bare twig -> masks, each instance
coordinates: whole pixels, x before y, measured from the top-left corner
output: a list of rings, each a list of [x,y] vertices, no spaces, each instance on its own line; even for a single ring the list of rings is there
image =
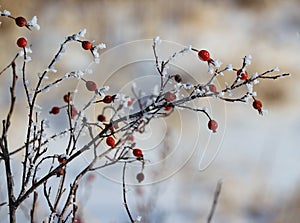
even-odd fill
[[[220,180],[219,180],[216,187],[214,194],[214,197],[212,205],[208,216],[207,223],[211,223],[212,218],[214,214],[218,200],[218,199],[220,195],[222,185],[222,181]]]
[[[127,164],[125,161],[123,168],[122,180],[123,190],[123,200],[124,206],[126,210],[127,214],[130,219],[131,223],[134,223],[135,222],[132,216],[127,203],[126,194],[126,185],[125,180],[126,164]]]

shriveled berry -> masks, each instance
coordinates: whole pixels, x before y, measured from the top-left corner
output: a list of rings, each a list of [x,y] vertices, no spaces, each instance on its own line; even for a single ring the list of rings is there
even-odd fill
[[[86,50],[91,50],[92,48],[92,43],[88,41],[82,41],[82,48]]]
[[[143,153],[141,149],[137,148],[136,148],[134,149],[133,150],[133,155],[138,158],[139,158],[143,156]]]
[[[242,71],[242,69],[238,70],[237,73],[238,77],[242,80],[247,80],[248,79],[248,75],[247,71]]]
[[[55,115],[59,113],[60,111],[60,107],[55,106],[53,107],[52,108],[49,113]]]
[[[61,164],[65,164],[67,162],[67,158],[66,155],[62,154],[63,155],[59,155],[57,158],[58,162]]]
[[[140,184],[145,178],[144,174],[141,172],[136,175],[136,178]]]
[[[15,22],[17,26],[22,27],[27,25],[27,20],[23,17],[20,16],[20,17],[15,18]]]
[[[95,82],[91,81],[86,81],[86,88],[90,91],[96,91],[97,90],[97,86]]]
[[[164,96],[164,99],[168,102],[174,101],[176,99],[176,95],[171,92],[166,92]]]
[[[179,83],[183,80],[182,79],[180,75],[178,74],[177,73],[174,77],[174,80]]]
[[[218,124],[215,120],[211,119],[208,123],[208,128],[214,132],[216,132],[217,128],[218,128]]]
[[[106,138],[106,144],[111,147],[114,147],[115,145],[115,139],[112,137],[110,136]]]
[[[262,108],[263,106],[261,101],[256,99],[254,99],[253,104],[252,104],[254,109],[258,110],[259,114],[262,115],[263,113],[262,112]]]
[[[18,47],[22,48],[26,47],[27,43],[27,41],[24,37],[20,37],[17,41],[17,43]]]
[[[210,53],[206,50],[201,50],[198,52],[198,56],[200,60],[205,61],[210,61],[211,60],[210,55]]]
[[[68,103],[72,100],[72,96],[69,94],[65,94],[63,97],[64,102]]]
[[[114,101],[114,100],[116,96],[117,95],[111,95],[113,96],[109,95],[106,95],[103,100],[104,103],[108,104]]]
[[[63,167],[59,168],[56,172],[56,176],[58,177],[62,176],[65,172],[65,168]]]
[[[100,122],[102,122],[106,121],[106,117],[103,115],[101,114],[97,116],[97,120]]]

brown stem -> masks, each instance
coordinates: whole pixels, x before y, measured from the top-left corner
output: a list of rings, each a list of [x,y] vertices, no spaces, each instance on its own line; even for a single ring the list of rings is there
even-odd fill
[[[127,164],[125,161],[123,168],[122,180],[123,190],[123,201],[127,214],[130,219],[131,223],[134,223],[135,222],[132,216],[127,203],[126,194],[126,189],[125,178],[126,164]]]

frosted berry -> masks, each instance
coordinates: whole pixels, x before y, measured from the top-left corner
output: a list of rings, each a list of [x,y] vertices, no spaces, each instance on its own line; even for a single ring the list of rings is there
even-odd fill
[[[214,93],[218,92],[217,91],[217,89],[215,85],[213,84],[209,84],[208,86],[210,91]]]
[[[86,88],[90,91],[96,91],[97,90],[97,86],[95,82],[91,81],[86,81]]]
[[[64,102],[69,103],[72,99],[71,95],[69,94],[65,94],[63,97]]]
[[[198,56],[200,60],[205,61],[210,61],[211,60],[210,55],[210,53],[206,50],[201,50],[198,52]]]
[[[92,48],[92,43],[88,41],[82,41],[82,48],[86,50],[91,50]]]
[[[106,121],[106,117],[103,115],[101,114],[97,116],[97,120],[100,122],[102,122]]]
[[[20,27],[26,26],[27,24],[27,22],[25,18],[23,17],[18,17],[16,18],[15,19],[16,25]]]
[[[27,41],[24,37],[20,37],[17,41],[17,43],[18,47],[22,48],[26,47],[27,43]]]
[[[164,95],[164,99],[168,102],[174,101],[176,98],[175,94],[171,93],[172,92],[168,92]]]
[[[58,162],[61,164],[65,164],[67,162],[67,158],[66,155],[62,154],[63,155],[59,155],[57,158]]]
[[[263,106],[261,101],[256,99],[254,99],[253,104],[252,104],[254,109],[258,110],[259,114],[263,115],[261,114],[264,114],[262,112],[262,108]]]
[[[59,113],[60,112],[60,108],[56,106],[52,107],[52,108],[49,113],[55,115]]]
[[[242,69],[238,70],[237,73],[238,77],[242,80],[247,80],[248,79],[248,75],[247,71],[244,71],[243,73]]]
[[[145,178],[144,174],[141,172],[136,175],[136,178],[140,184]]]
[[[142,157],[143,155],[143,153],[141,149],[136,148],[134,149],[133,150],[133,155],[138,158]]]
[[[110,136],[106,138],[106,144],[111,147],[114,147],[115,145],[115,139],[112,137]]]
[[[214,120],[211,119],[208,123],[208,128],[214,132],[216,132],[216,131],[218,127],[218,123]]]
[[[111,95],[106,95],[103,100],[104,103],[108,104],[114,101],[114,100],[116,96],[117,95],[109,96]]]

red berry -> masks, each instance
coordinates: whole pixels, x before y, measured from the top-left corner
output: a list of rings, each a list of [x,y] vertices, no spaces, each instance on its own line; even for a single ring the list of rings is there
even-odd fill
[[[218,127],[218,123],[214,120],[211,119],[208,123],[208,128],[214,132],[216,132],[216,131]]]
[[[27,41],[24,37],[20,37],[17,41],[17,43],[18,47],[22,48],[26,47],[27,43]]]
[[[133,150],[133,155],[137,157],[138,158],[142,157],[143,155],[142,150],[137,148],[136,148],[134,149]]]
[[[103,122],[106,121],[106,117],[104,115],[100,114],[101,115],[98,115],[97,119],[99,122]]]
[[[72,99],[71,95],[69,94],[65,94],[63,97],[64,102],[69,103]]]
[[[170,92],[167,92],[164,96],[165,100],[168,102],[174,101],[176,99],[176,95]]]
[[[253,104],[252,104],[254,109],[258,110],[259,114],[263,115],[262,114],[262,108],[263,106],[261,101],[256,99],[254,99]]]
[[[145,177],[143,173],[141,172],[137,174],[136,177],[136,178],[140,184],[142,181],[143,181]]]
[[[243,73],[242,69],[238,70],[237,73],[238,77],[242,80],[247,80],[248,79],[248,75],[247,71],[244,71]]]
[[[75,118],[77,116],[78,112],[76,108],[77,107],[72,106],[71,109],[71,119]]]
[[[96,91],[97,90],[97,86],[95,82],[91,81],[86,81],[86,88],[90,91]]]
[[[208,86],[210,91],[214,93],[218,92],[217,91],[217,89],[215,85],[213,84],[209,84]]]
[[[56,106],[55,106],[53,107],[52,107],[51,111],[48,113],[55,115],[59,113],[60,112],[60,108]]]
[[[106,144],[111,147],[114,147],[115,145],[115,139],[112,137],[110,136],[106,138]]]
[[[116,96],[116,95],[111,96],[109,95],[108,95],[104,97],[103,102],[108,104],[114,101],[114,100]]]
[[[173,106],[169,105],[170,106],[165,106],[165,111],[169,111],[173,109]]]
[[[88,41],[82,41],[82,48],[86,50],[91,50],[92,48],[92,43]]]
[[[207,61],[211,60],[210,55],[210,53],[206,50],[200,50],[198,53],[198,55],[199,59],[203,61]]]
[[[27,24],[27,22],[25,18],[23,17],[18,17],[16,18],[15,19],[16,25],[20,27],[26,26]]]

